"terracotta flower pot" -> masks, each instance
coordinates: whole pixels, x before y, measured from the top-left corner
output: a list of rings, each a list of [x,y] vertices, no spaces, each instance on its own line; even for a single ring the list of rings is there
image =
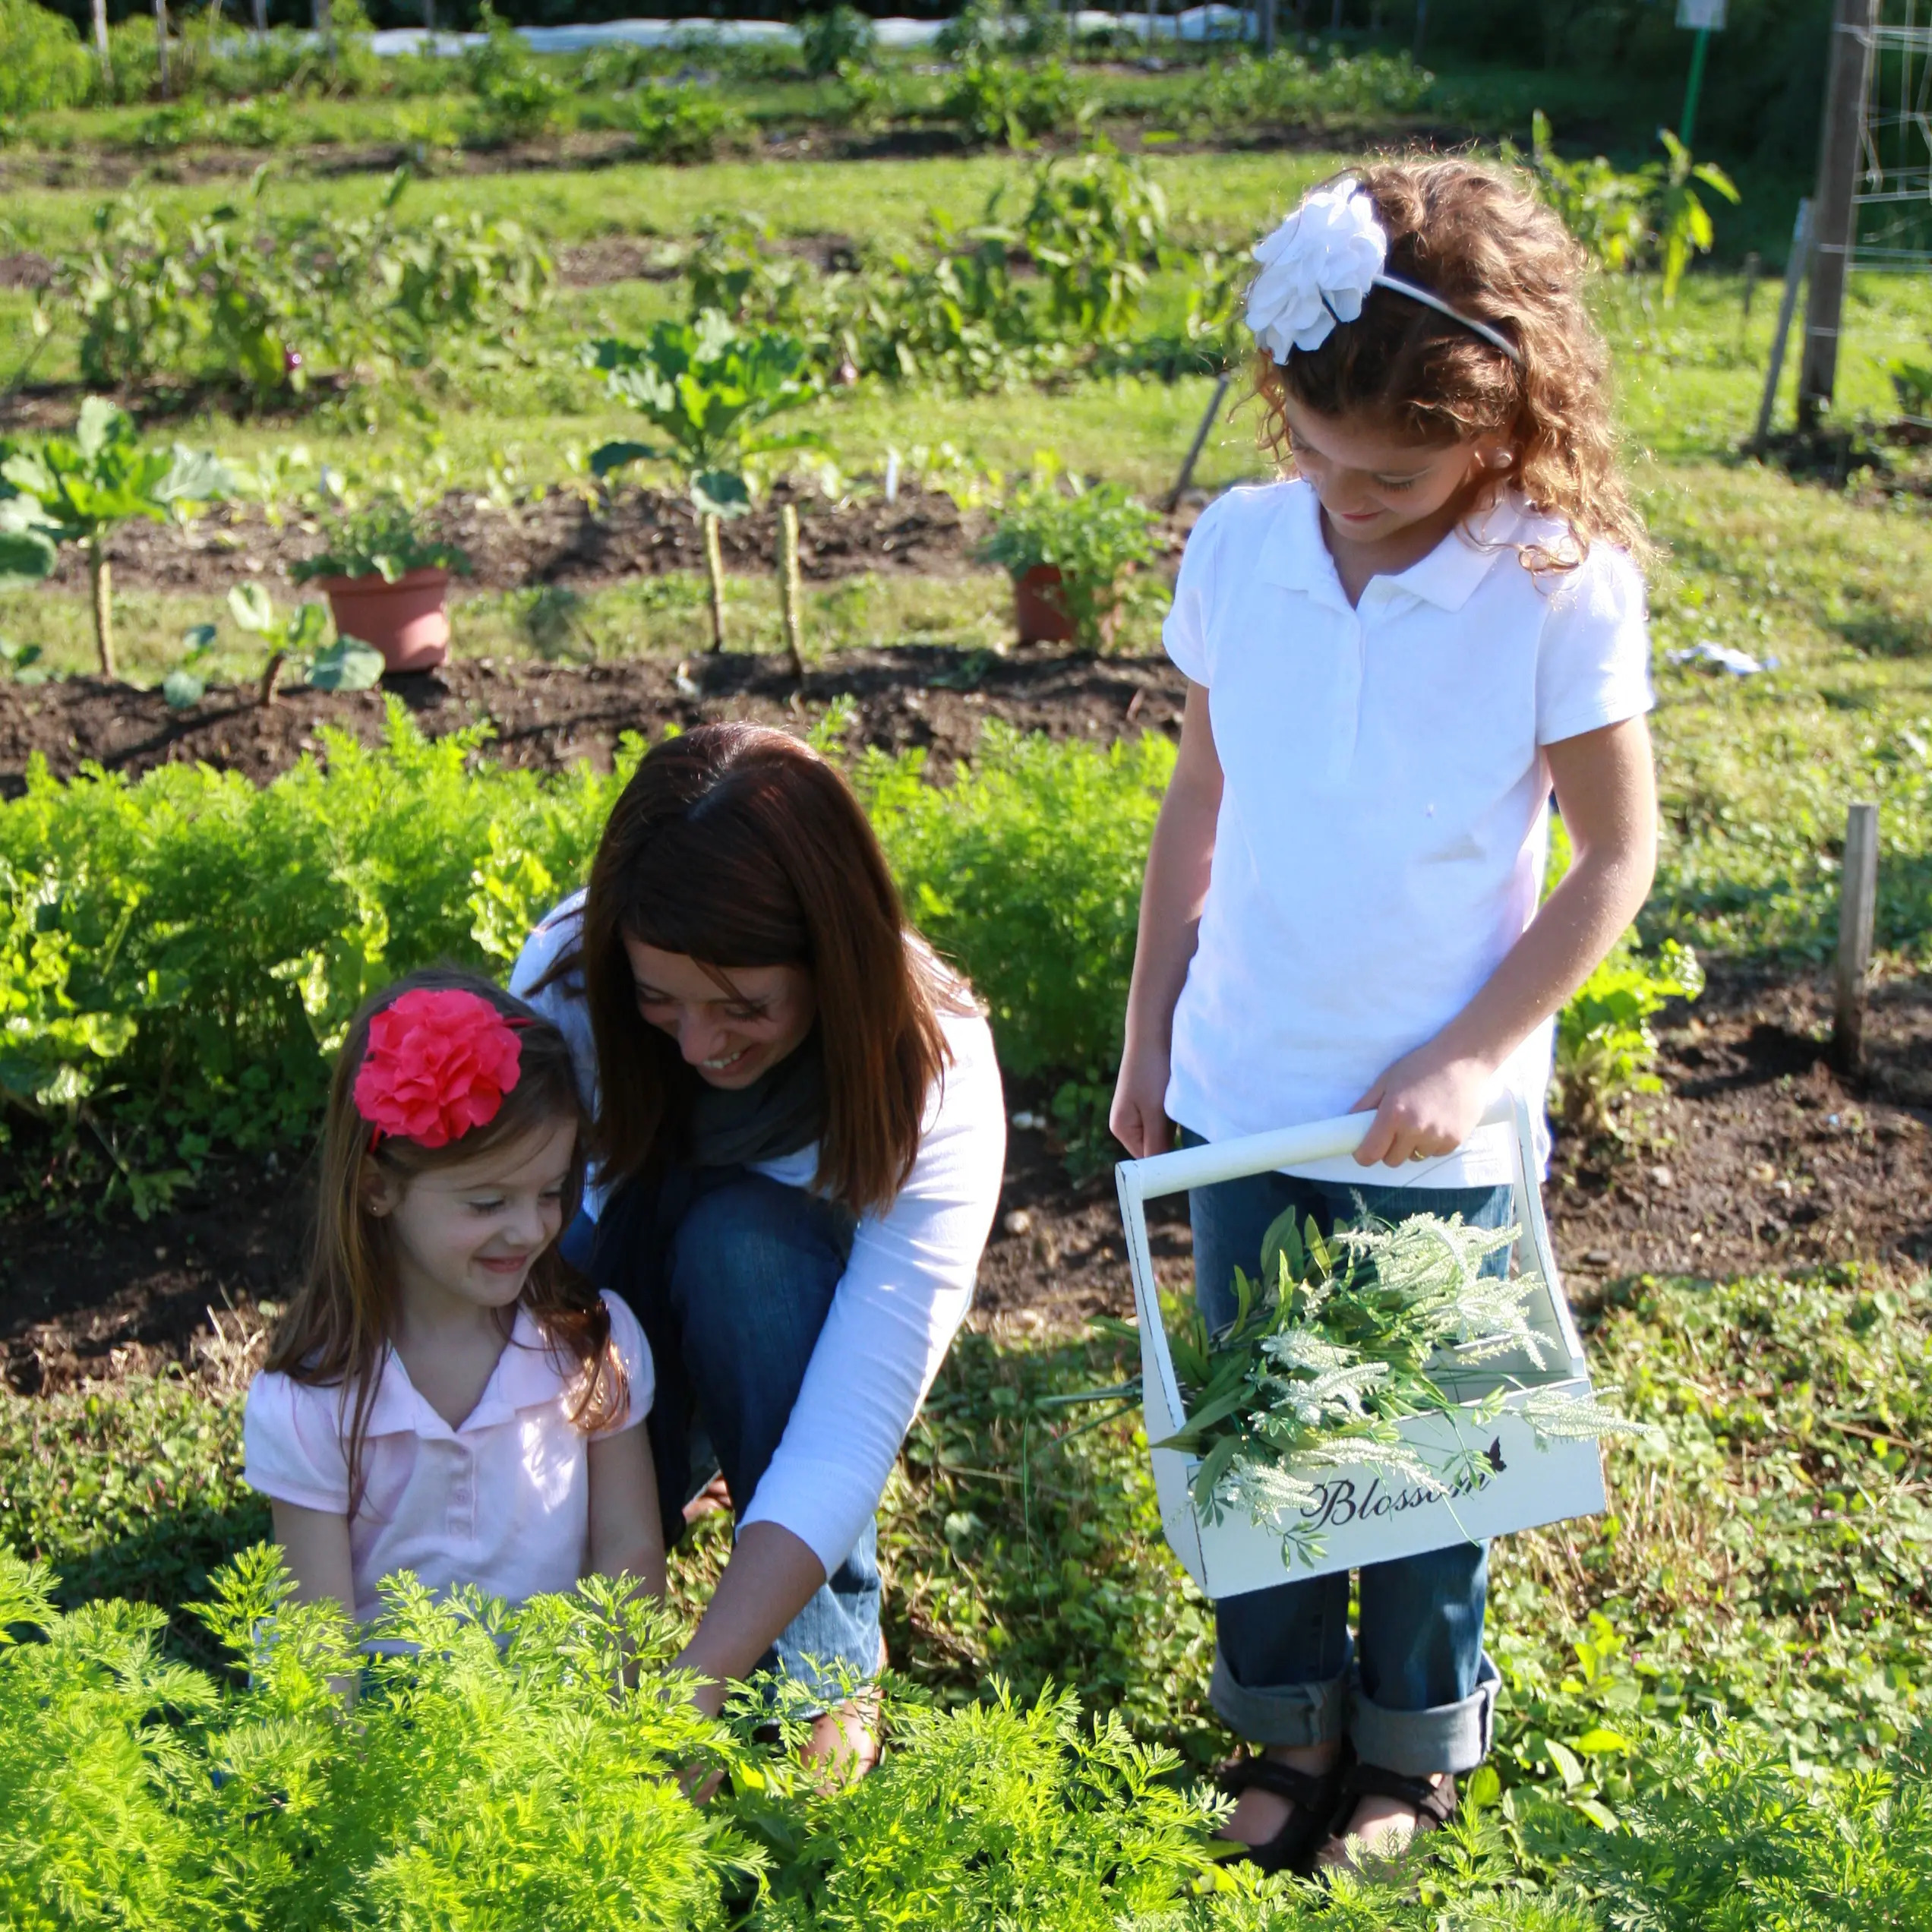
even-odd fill
[[[448,570],[437,567],[411,570],[391,584],[377,574],[353,578],[331,577],[318,579],[318,586],[327,595],[339,636],[357,639],[380,652],[388,671],[423,671],[443,665],[447,659],[450,627],[447,610]]]
[[[1058,591],[1062,574],[1056,565],[1038,564],[1014,579],[1014,616],[1019,641],[1023,644],[1040,642],[1065,642],[1074,638],[1074,627],[1062,605]]]

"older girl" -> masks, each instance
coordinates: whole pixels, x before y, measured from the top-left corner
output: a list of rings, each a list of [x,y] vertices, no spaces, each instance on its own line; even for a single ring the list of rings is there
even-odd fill
[[[1254,1268],[1267,1226],[1288,1207],[1321,1220],[1428,1211],[1496,1226],[1509,1212],[1507,1146],[1476,1124],[1498,1087],[1540,1097],[1549,1073],[1552,1016],[1635,915],[1652,876],[1655,826],[1640,529],[1616,468],[1603,346],[1581,301],[1582,253],[1521,184],[1466,160],[1375,166],[1322,187],[1262,245],[1249,307],[1267,445],[1293,479],[1229,493],[1200,519],[1185,554],[1164,641],[1189,681],[1179,753],[1148,862],[1113,1130],[1136,1156],[1163,1150],[1173,1129],[1211,1141],[1359,1110],[1375,1116],[1353,1158],[1198,1190],[1191,1201],[1198,1295],[1211,1324],[1228,1318],[1233,1268]],[[1343,1861],[1351,1839],[1392,1848],[1450,1814],[1455,1780],[1488,1750],[1498,1675],[1482,1649],[1486,1551],[1469,1543],[1362,1570],[1354,1637],[1346,1571],[1220,1603],[1213,1704],[1261,1752],[1232,1767],[1233,1833],[1269,1868]],[[1539,909],[1552,786],[1575,854],[1566,878]]]

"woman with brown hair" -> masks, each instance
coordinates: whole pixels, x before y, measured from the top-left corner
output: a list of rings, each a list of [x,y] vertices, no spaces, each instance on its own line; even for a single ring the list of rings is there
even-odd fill
[[[965,1312],[1003,1174],[1005,1112],[990,1030],[967,990],[908,926],[879,845],[851,788],[827,762],[782,731],[723,723],[665,740],[646,756],[610,817],[585,892],[564,901],[531,936],[511,983],[570,1037],[595,1125],[598,1173],[566,1252],[638,1311],[659,1378],[650,1426],[668,1542],[715,1463],[737,1512],[734,1552],[680,1663],[707,1679],[699,1700],[715,1710],[731,1681],[770,1668],[819,1693],[875,1675],[883,1659],[874,1515],[902,1440]],[[851,1706],[818,1720],[813,1754],[870,1760],[873,1744]]]

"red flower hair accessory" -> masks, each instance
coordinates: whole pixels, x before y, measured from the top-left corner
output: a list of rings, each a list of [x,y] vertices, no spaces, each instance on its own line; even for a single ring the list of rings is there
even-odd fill
[[[496,1117],[504,1094],[515,1088],[520,1070],[520,1043],[511,1024],[489,1001],[459,988],[412,989],[371,1018],[368,1046],[352,1090],[358,1112],[373,1128],[372,1145],[386,1134],[410,1140],[427,1148],[439,1148]]]

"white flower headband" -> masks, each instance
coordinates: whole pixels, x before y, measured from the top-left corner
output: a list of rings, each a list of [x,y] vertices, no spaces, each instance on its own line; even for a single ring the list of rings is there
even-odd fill
[[[1350,176],[1312,194],[1252,251],[1263,267],[1248,296],[1247,325],[1277,363],[1285,363],[1292,350],[1312,351],[1322,345],[1337,324],[1356,320],[1372,288],[1384,287],[1422,304],[1477,334],[1521,367],[1521,351],[1492,325],[1459,311],[1431,290],[1384,273],[1388,240],[1370,196]]]

